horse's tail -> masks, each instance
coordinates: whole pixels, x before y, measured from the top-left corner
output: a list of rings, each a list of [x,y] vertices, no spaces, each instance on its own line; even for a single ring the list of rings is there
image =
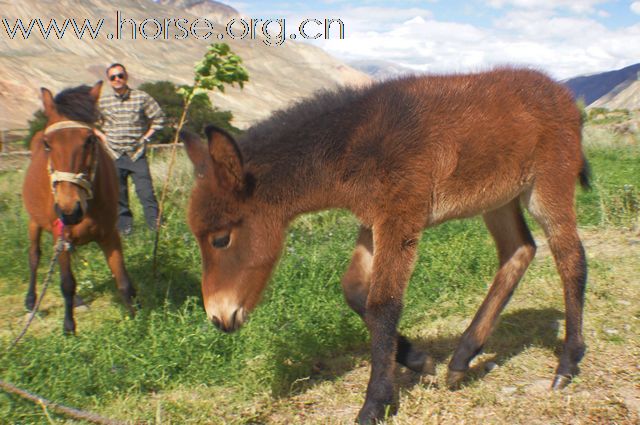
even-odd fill
[[[579,180],[581,187],[585,190],[592,190],[591,181],[591,169],[590,165],[585,156],[583,151],[582,156],[582,167],[579,173]]]

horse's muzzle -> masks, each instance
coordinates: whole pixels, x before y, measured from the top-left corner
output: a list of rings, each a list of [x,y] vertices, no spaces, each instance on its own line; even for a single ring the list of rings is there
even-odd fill
[[[246,312],[244,308],[240,307],[231,314],[227,320],[222,320],[214,315],[210,317],[211,322],[217,327],[224,332],[229,333],[234,332],[239,329],[247,318]]]
[[[70,213],[63,212],[59,205],[56,203],[54,207],[56,214],[60,219],[64,225],[74,225],[79,223],[82,219],[84,215],[82,209],[80,202],[76,202],[73,209]]]

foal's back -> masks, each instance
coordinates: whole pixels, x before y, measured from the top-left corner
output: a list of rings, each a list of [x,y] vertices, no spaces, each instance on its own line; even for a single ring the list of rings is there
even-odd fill
[[[341,165],[346,170],[357,168],[360,172],[356,174],[350,171],[349,178],[364,191],[367,202],[379,203],[378,207],[389,209],[390,205],[404,204],[404,209],[423,211],[428,226],[450,219],[474,215],[495,209],[531,189],[536,180],[554,179],[568,182],[565,186],[573,186],[582,167],[580,114],[568,90],[543,74],[530,70],[499,69],[490,72],[466,75],[414,77],[391,81],[374,87],[362,98],[361,105],[367,113],[354,132]]]

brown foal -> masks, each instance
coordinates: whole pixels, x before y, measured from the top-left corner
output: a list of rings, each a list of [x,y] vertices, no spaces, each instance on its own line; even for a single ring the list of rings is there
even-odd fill
[[[45,88],[41,89],[44,109],[48,120],[45,130],[37,133],[31,141],[31,161],[26,174],[23,187],[23,201],[30,218],[28,228],[30,244],[29,252],[30,280],[25,303],[28,310],[33,310],[36,299],[36,274],[41,252],[40,239],[43,229],[53,234],[55,241],[61,236],[74,246],[94,241],[99,244],[115,277],[120,294],[130,314],[134,314],[132,303],[135,292],[125,268],[120,237],[116,229],[118,197],[118,182],[114,163],[95,135],[92,126],[97,118],[96,102],[99,96],[102,83],[100,82],[92,87],[82,86],[66,90],[58,94],[54,99],[51,92]],[[76,282],[72,272],[70,251],[65,250],[58,256],[62,291],[65,301],[64,332],[75,333],[73,311]]]
[[[288,223],[299,214],[329,208],[345,208],[354,213],[362,224],[351,263],[342,280],[346,301],[364,320],[371,334],[371,374],[365,402],[357,418],[360,423],[380,421],[393,398],[393,373],[395,361],[420,372],[434,367],[426,354],[414,349],[409,341],[397,333],[405,288],[414,267],[421,230],[452,219],[482,215],[498,249],[499,268],[487,296],[462,338],[449,364],[448,384],[457,385],[489,336],[499,316],[535,254],[536,246],[523,217],[523,205],[544,229],[564,287],[566,310],[566,337],[552,388],[562,388],[575,373],[585,350],[582,333],[583,296],[587,274],[585,256],[577,231],[574,198],[576,180],[588,186],[587,165],[581,150],[581,116],[568,90],[537,71],[503,68],[480,74],[412,77],[382,82],[366,88],[325,92],[278,113],[247,131],[236,143],[229,134],[209,126],[207,146],[194,135],[182,134],[197,176],[190,203],[188,222],[198,241],[203,261],[202,289],[208,318],[224,331],[238,330],[256,304],[280,255]]]

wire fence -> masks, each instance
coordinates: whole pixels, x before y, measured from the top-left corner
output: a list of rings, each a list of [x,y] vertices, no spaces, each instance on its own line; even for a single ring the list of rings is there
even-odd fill
[[[5,171],[10,171],[23,168],[27,165],[30,158],[30,152],[28,146],[28,141],[25,141],[29,133],[29,129],[6,129],[0,128],[0,172]],[[152,144],[146,147],[148,150],[153,151],[163,152],[167,149],[171,148],[172,144]]]
[[[0,154],[6,154],[15,151],[25,150],[24,140],[28,134],[29,129],[10,129],[0,128]]]

